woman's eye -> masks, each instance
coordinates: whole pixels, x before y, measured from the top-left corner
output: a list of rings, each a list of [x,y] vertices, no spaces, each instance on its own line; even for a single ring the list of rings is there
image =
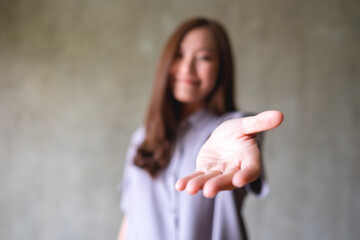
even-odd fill
[[[211,56],[205,55],[200,56],[198,58],[199,60],[210,61],[211,60]]]

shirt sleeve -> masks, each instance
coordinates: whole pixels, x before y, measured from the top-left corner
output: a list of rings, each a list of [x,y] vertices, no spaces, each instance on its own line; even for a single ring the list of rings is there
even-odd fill
[[[133,161],[137,150],[139,145],[141,144],[144,138],[144,128],[140,126],[132,135],[130,141],[130,143],[127,150],[123,171],[123,176],[118,188],[121,193],[120,208],[122,211],[126,213],[129,207],[131,200],[131,187],[132,183],[131,178],[131,171],[134,166],[133,165]]]

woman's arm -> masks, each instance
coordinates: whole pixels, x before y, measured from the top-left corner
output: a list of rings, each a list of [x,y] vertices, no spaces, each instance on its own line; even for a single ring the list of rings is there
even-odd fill
[[[127,227],[127,218],[125,214],[123,217],[123,218],[119,231],[117,240],[124,240],[126,239]]]

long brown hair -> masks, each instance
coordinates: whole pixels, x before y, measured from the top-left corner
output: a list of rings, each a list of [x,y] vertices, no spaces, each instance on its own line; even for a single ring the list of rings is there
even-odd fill
[[[204,27],[213,35],[217,45],[219,61],[219,68],[216,85],[207,98],[206,105],[207,110],[215,115],[221,115],[225,113],[236,109],[234,102],[234,95],[233,91],[234,85],[233,59],[229,39],[225,30],[220,23],[204,18],[196,18],[186,21],[180,25],[170,37],[164,49],[158,65],[157,72],[149,105],[145,121],[145,127],[146,131],[144,140],[138,149],[134,161],[135,165],[145,170],[154,178],[160,171],[168,166],[171,156],[175,140],[177,128],[180,121],[180,116],[181,104],[174,98],[170,88],[170,76],[169,72],[181,42],[185,35],[195,28]]]

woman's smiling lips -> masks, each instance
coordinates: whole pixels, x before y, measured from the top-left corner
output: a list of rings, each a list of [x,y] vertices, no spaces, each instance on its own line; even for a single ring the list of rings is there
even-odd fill
[[[200,85],[200,81],[199,80],[195,80],[190,78],[176,78],[175,82],[178,83],[184,84],[188,84],[196,86]]]

